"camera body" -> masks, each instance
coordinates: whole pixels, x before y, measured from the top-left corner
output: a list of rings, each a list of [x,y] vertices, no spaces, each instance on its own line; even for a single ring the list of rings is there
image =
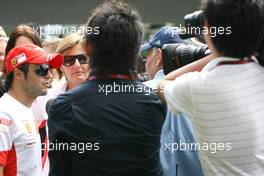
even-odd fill
[[[193,45],[180,44],[178,43],[176,44],[167,44],[163,45],[162,49],[163,65],[164,73],[167,74],[172,71],[190,63],[202,58],[210,54],[212,52],[208,49],[207,45],[204,45],[200,47],[197,47]]]
[[[178,43],[176,44],[167,44],[163,45],[162,49],[163,61],[163,65],[164,73],[167,74],[172,71],[190,63],[202,58],[210,54],[211,54],[211,52],[208,48],[206,44],[200,47],[188,44]],[[179,34],[180,38],[185,39],[189,38],[196,37],[203,41],[204,41],[204,38],[202,33],[204,26],[204,15],[203,11],[195,11],[195,12],[185,15],[184,19],[185,25],[184,30],[181,30]]]

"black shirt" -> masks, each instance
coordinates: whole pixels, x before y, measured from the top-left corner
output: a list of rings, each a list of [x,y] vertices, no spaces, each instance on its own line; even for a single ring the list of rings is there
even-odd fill
[[[162,175],[159,157],[160,139],[160,135],[165,113],[164,109],[159,98],[147,87],[140,83],[130,80],[114,79],[116,80],[97,80],[87,81],[77,88],[60,96],[52,102],[48,110],[49,117],[48,122],[50,146],[49,156],[51,167],[50,176],[65,176],[69,175],[74,176],[135,176],[158,176]],[[86,149],[80,149],[85,145]],[[106,93],[106,88],[110,91]]]

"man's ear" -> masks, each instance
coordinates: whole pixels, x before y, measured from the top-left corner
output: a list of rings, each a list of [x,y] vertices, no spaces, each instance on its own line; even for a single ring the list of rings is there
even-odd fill
[[[156,50],[156,65],[158,66],[162,66],[162,49],[158,48]]]
[[[223,53],[220,53],[218,52],[213,44],[211,35],[210,30],[210,25],[207,19],[205,19],[204,25],[207,29],[208,33],[204,35],[205,40],[208,47],[215,56],[216,57],[221,56],[219,55],[223,55]]]
[[[92,56],[92,46],[90,41],[88,40],[84,40],[83,42],[83,46],[87,56],[90,57]]]
[[[25,76],[23,72],[17,68],[15,68],[13,72],[14,74],[14,80],[18,80],[21,81],[22,79],[22,82],[25,78]]]

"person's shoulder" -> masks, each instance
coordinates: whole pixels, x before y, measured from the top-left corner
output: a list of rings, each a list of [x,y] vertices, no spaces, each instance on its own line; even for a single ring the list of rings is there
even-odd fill
[[[53,99],[50,99],[46,104],[46,111],[48,115],[49,119],[57,118],[68,115],[69,113],[72,109],[71,104],[71,100],[70,102],[69,97],[64,94],[62,94]]]
[[[52,99],[51,100],[53,106],[64,106],[69,105],[74,102],[74,101],[79,99],[81,97],[87,96],[84,94],[87,94],[91,88],[88,88],[91,86],[87,83],[89,82],[86,82],[68,91],[64,92],[62,90],[61,94],[57,95],[58,96]]]
[[[12,112],[8,107],[3,105],[1,99],[3,98],[0,98],[0,131],[7,127],[10,127],[14,118],[12,116]]]
[[[89,80],[91,81],[86,81],[84,82],[80,85],[70,90],[63,94],[64,98],[70,101],[79,101],[80,99],[92,97],[96,96],[101,93],[104,93],[103,89],[108,85],[110,84],[109,82],[102,80]]]
[[[0,133],[4,133],[9,134],[12,127],[13,125],[14,127],[13,119],[10,115],[9,113],[5,112],[4,113],[1,109],[0,112]]]
[[[11,115],[8,111],[3,111],[5,110],[0,109],[0,122],[3,118],[4,119],[12,120],[12,116]]]
[[[2,97],[0,99],[0,111],[7,112],[12,112],[12,110],[16,107],[14,107],[15,105],[7,93],[4,93]]]

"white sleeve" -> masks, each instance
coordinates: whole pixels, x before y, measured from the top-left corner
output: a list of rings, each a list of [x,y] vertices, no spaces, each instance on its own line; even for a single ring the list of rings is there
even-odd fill
[[[196,80],[197,77],[199,73],[197,72],[191,72],[193,73],[188,73],[181,76],[177,78],[170,84],[165,87],[164,95],[169,109],[176,114],[178,114],[182,112],[187,114],[189,117],[193,117],[195,112],[195,110],[192,103],[192,94],[191,83]]]
[[[14,132],[14,125],[12,119],[6,114],[2,112],[0,112],[0,165],[6,166],[8,151],[10,151],[12,148]]]

